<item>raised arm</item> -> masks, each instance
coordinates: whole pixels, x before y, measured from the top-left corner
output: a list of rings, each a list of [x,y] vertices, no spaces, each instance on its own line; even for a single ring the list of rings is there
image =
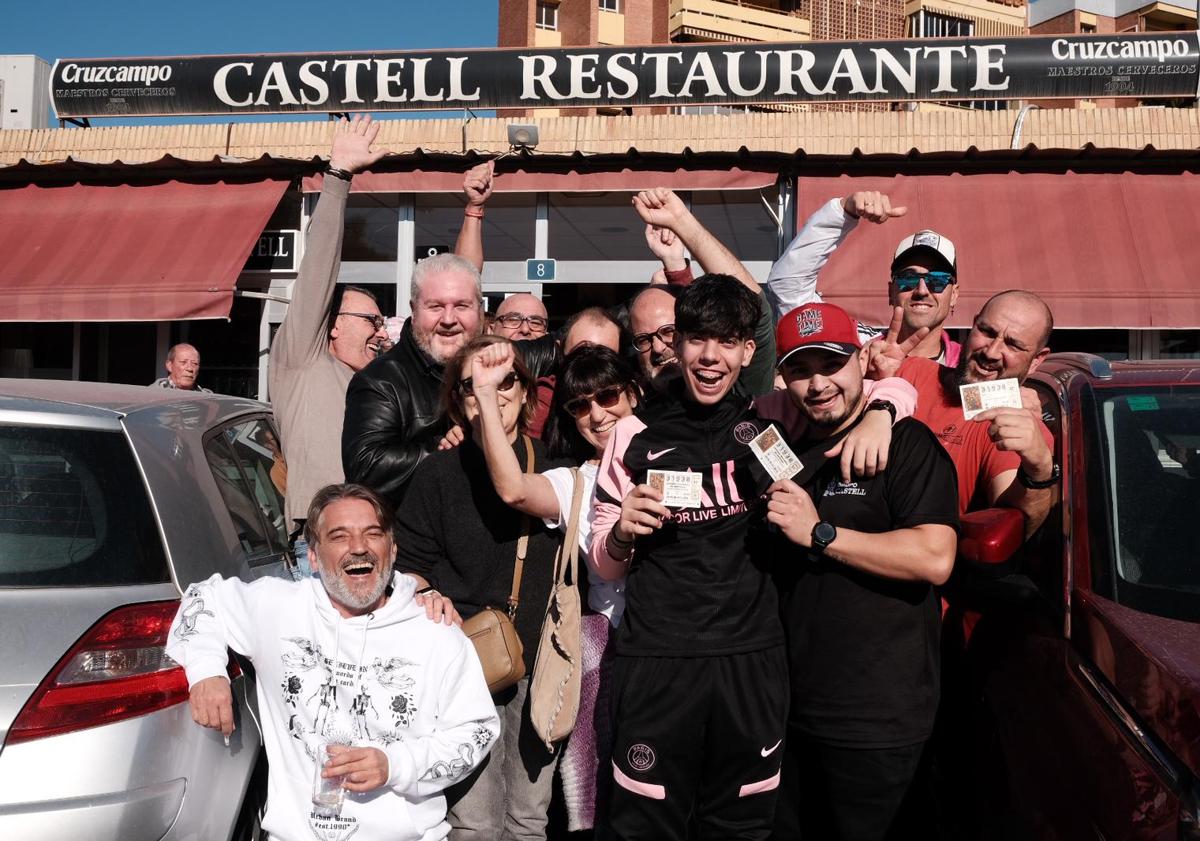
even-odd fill
[[[700,223],[674,192],[664,187],[640,192],[631,200],[641,219],[648,224],[671,230],[696,261],[709,273],[727,274],[736,278],[757,294],[761,289],[742,263]]]
[[[304,256],[292,288],[292,296],[287,313],[272,343],[271,366],[289,368],[306,366],[325,352],[329,340],[325,330],[325,324],[339,273],[346,205],[350,189],[350,181],[327,174],[323,179],[322,192],[306,233]],[[382,158],[386,151],[371,149],[380,128],[368,115],[356,115],[352,122],[343,117],[336,123],[330,163],[332,169],[353,174],[368,167]]]
[[[888,196],[875,191],[860,191],[845,197],[831,199],[812,214],[784,252],[772,266],[766,281],[770,296],[774,301],[777,318],[803,304],[822,301],[817,286],[817,278],[830,256],[856,227],[860,217],[876,223],[904,215],[908,210],[904,207],[892,208]]]
[[[490,477],[498,495],[508,505],[519,511],[539,518],[556,520],[560,518],[558,499],[549,480],[537,473],[524,473],[505,432],[498,399],[498,385],[513,370],[514,348],[513,343],[505,342],[489,346],[472,358],[472,373],[473,390],[480,412],[479,429],[480,445],[484,453]]]
[[[483,268],[484,256],[482,238],[482,222],[486,203],[492,194],[495,161],[487,161],[469,170],[464,177],[463,189],[466,199],[463,222],[455,244],[454,253],[472,263],[480,272]]]

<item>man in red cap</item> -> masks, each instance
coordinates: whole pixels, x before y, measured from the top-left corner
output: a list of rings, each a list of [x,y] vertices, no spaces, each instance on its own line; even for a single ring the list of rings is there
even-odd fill
[[[954,465],[935,437],[921,422],[906,418],[894,424],[885,472],[843,480],[837,462],[822,455],[858,425],[869,408],[863,385],[865,361],[855,323],[840,307],[811,303],[786,314],[777,327],[778,364],[790,398],[809,422],[803,439],[791,442],[804,466],[794,479],[772,484],[767,517],[790,543],[777,552],[780,594],[788,652],[791,701],[776,822],[776,838],[884,839],[915,776],[924,745],[931,735],[939,694],[939,611],[935,588],[949,578],[956,553],[958,510]]]

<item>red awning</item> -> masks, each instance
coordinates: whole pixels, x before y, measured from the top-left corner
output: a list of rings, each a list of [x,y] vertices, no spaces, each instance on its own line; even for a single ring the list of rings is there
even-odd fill
[[[877,226],[863,222],[832,256],[820,279],[821,294],[870,324],[886,324],[889,317],[886,288],[890,261],[900,239],[917,230],[929,227],[950,238],[957,246],[960,287],[957,309],[947,326],[967,327],[985,299],[997,292],[1018,287],[1041,295],[1054,311],[1056,327],[1200,329],[1200,177],[1191,173],[1166,175],[1110,174],[1006,174],[873,177],[799,177],[797,211],[800,224],[825,201],[863,189],[887,192],[893,205],[908,206],[908,215]]]
[[[772,169],[745,169],[734,167],[725,169],[624,169],[617,171],[575,172],[503,172],[495,177],[494,192],[577,192],[636,191],[658,187],[666,187],[677,190],[739,190],[758,189],[775,185],[779,171]],[[461,193],[463,172],[413,170],[402,172],[363,173],[355,177],[352,183],[353,192]],[[320,192],[323,176],[315,175],[304,178],[303,186],[304,192]]]
[[[148,321],[229,317],[235,281],[288,184],[287,180],[265,180],[248,183],[169,183],[105,186],[76,184],[47,187],[32,185],[0,190],[0,321]]]

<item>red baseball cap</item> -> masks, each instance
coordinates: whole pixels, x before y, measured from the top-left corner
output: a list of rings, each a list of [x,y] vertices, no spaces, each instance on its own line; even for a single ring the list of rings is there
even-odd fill
[[[794,309],[781,318],[776,328],[777,364],[782,365],[789,356],[798,351],[812,348],[824,350],[848,356],[862,348],[855,321],[842,309],[835,305],[823,303],[811,303]]]

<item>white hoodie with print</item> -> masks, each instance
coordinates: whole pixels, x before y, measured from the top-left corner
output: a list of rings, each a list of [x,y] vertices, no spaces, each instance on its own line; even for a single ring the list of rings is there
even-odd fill
[[[294,582],[270,578],[249,583],[216,575],[187,589],[170,632],[167,653],[184,666],[190,686],[206,678],[226,675],[227,647],[251,659],[256,669],[258,703],[269,764],[268,801],[262,828],[278,841],[334,841],[383,839],[433,841],[449,834],[443,789],[462,779],[485,758],[499,732],[499,721],[473,646],[458,628],[431,621],[413,600],[415,583],[410,577],[396,574],[388,602],[376,612],[346,619],[337,612],[318,578]],[[312,814],[311,795],[316,749],[322,743],[379,747],[390,764],[386,786],[368,793],[348,792],[339,818],[320,818]]]

